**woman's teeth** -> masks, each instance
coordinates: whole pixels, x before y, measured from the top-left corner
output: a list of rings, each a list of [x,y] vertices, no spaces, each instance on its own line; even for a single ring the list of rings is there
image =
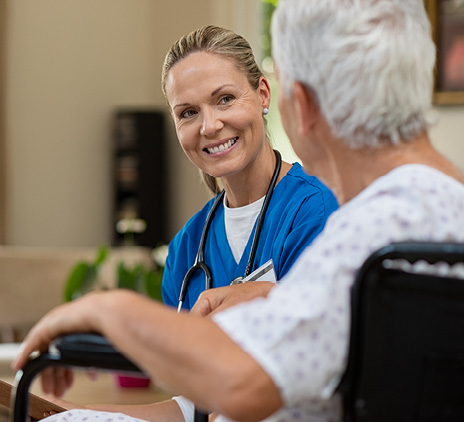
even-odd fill
[[[233,146],[236,142],[238,138],[239,137],[235,137],[231,139],[223,144],[211,148],[207,148],[208,153],[212,154],[216,153],[221,152],[228,149]]]

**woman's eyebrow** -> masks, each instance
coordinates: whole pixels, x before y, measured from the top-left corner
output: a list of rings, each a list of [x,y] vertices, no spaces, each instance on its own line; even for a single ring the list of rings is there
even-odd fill
[[[223,84],[217,88],[211,93],[211,97],[213,97],[224,88],[227,87],[232,87],[235,85],[231,84]],[[192,104],[188,103],[179,103],[181,104],[177,104],[171,108],[173,108],[173,110],[179,107],[191,106],[190,105]]]
[[[225,87],[233,86],[233,84],[225,84],[223,85],[222,85],[214,90],[211,94],[212,98],[214,96]]]
[[[179,107],[191,106],[190,105],[192,104],[188,103],[180,103],[182,104],[177,104],[171,108],[173,108],[173,110]]]

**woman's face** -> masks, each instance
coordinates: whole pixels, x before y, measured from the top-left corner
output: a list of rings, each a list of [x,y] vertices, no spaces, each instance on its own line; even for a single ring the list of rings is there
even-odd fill
[[[251,87],[245,74],[236,68],[231,60],[215,54],[203,52],[197,52],[190,55],[172,67],[166,79],[166,93],[174,121],[178,138],[183,149],[188,157],[198,168],[215,177],[224,177],[236,174],[246,168],[250,162],[257,158],[259,153],[267,143],[262,112],[264,107],[269,107],[270,97],[269,85],[265,79],[261,78],[259,86],[256,90]]]

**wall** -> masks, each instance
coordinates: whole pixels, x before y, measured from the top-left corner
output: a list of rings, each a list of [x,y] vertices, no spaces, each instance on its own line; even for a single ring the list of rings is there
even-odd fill
[[[81,246],[98,244],[110,240],[111,192],[110,167],[111,113],[118,106],[164,106],[159,80],[161,64],[165,53],[172,42],[186,31],[211,21],[210,0],[196,1],[159,2],[150,0],[81,0],[77,1],[43,0],[34,3],[27,0],[8,0],[8,31],[6,41],[6,169],[6,243],[12,245]],[[184,182],[196,178],[196,172],[183,156],[171,132],[169,155],[173,189],[196,207],[205,195],[200,185],[187,187]],[[175,219],[185,219],[177,212],[183,208],[177,196],[170,199]]]
[[[0,153],[5,162],[0,164],[0,243],[24,246],[92,246],[111,241],[111,188],[110,171],[111,113],[117,106],[148,106],[165,107],[159,83],[161,64],[165,53],[173,41],[188,31],[205,24],[214,23],[228,27],[243,34],[259,51],[258,0],[178,0],[169,2],[148,0],[84,0],[74,1],[52,0],[0,0],[0,27],[6,37],[4,69],[0,64],[0,89],[5,85],[5,129],[2,129],[2,117],[0,101]],[[169,203],[170,213],[169,229],[171,236],[209,197],[199,180],[197,172],[181,151],[170,122],[168,158],[170,193]],[[439,107],[440,123],[430,132],[434,144],[464,170],[464,158],[461,143],[464,121],[464,107]],[[5,234],[1,234],[1,219],[4,212]],[[2,38],[0,33],[0,61],[2,56]],[[281,136],[277,128],[273,133],[279,140]]]
[[[4,242],[5,236],[4,229],[5,225],[4,216],[5,185],[5,168],[4,164],[5,160],[5,151],[4,147],[5,143],[5,137],[4,118],[5,114],[4,107],[4,95],[5,79],[4,75],[5,71],[5,47],[6,25],[6,0],[0,0],[0,244]]]
[[[437,114],[437,123],[430,131],[430,137],[435,147],[459,167],[460,170],[464,172],[464,106],[437,106],[434,110]]]

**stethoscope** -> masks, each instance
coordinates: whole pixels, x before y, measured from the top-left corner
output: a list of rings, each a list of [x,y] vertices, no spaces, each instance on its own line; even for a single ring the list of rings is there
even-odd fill
[[[216,198],[207,216],[200,240],[199,246],[194,263],[189,269],[185,275],[182,284],[179,297],[178,312],[181,310],[190,282],[195,272],[202,271],[205,275],[205,290],[212,288],[212,276],[210,268],[206,264],[204,259],[207,234],[216,211],[223,200],[225,192],[224,189]],[[279,152],[275,150],[276,162],[275,169],[266,193],[265,198],[258,217],[249,257],[245,272],[243,277],[238,277],[231,282],[231,284],[238,284],[247,276],[252,272],[255,257],[259,240],[261,230],[265,215],[280,173],[282,160]]]

